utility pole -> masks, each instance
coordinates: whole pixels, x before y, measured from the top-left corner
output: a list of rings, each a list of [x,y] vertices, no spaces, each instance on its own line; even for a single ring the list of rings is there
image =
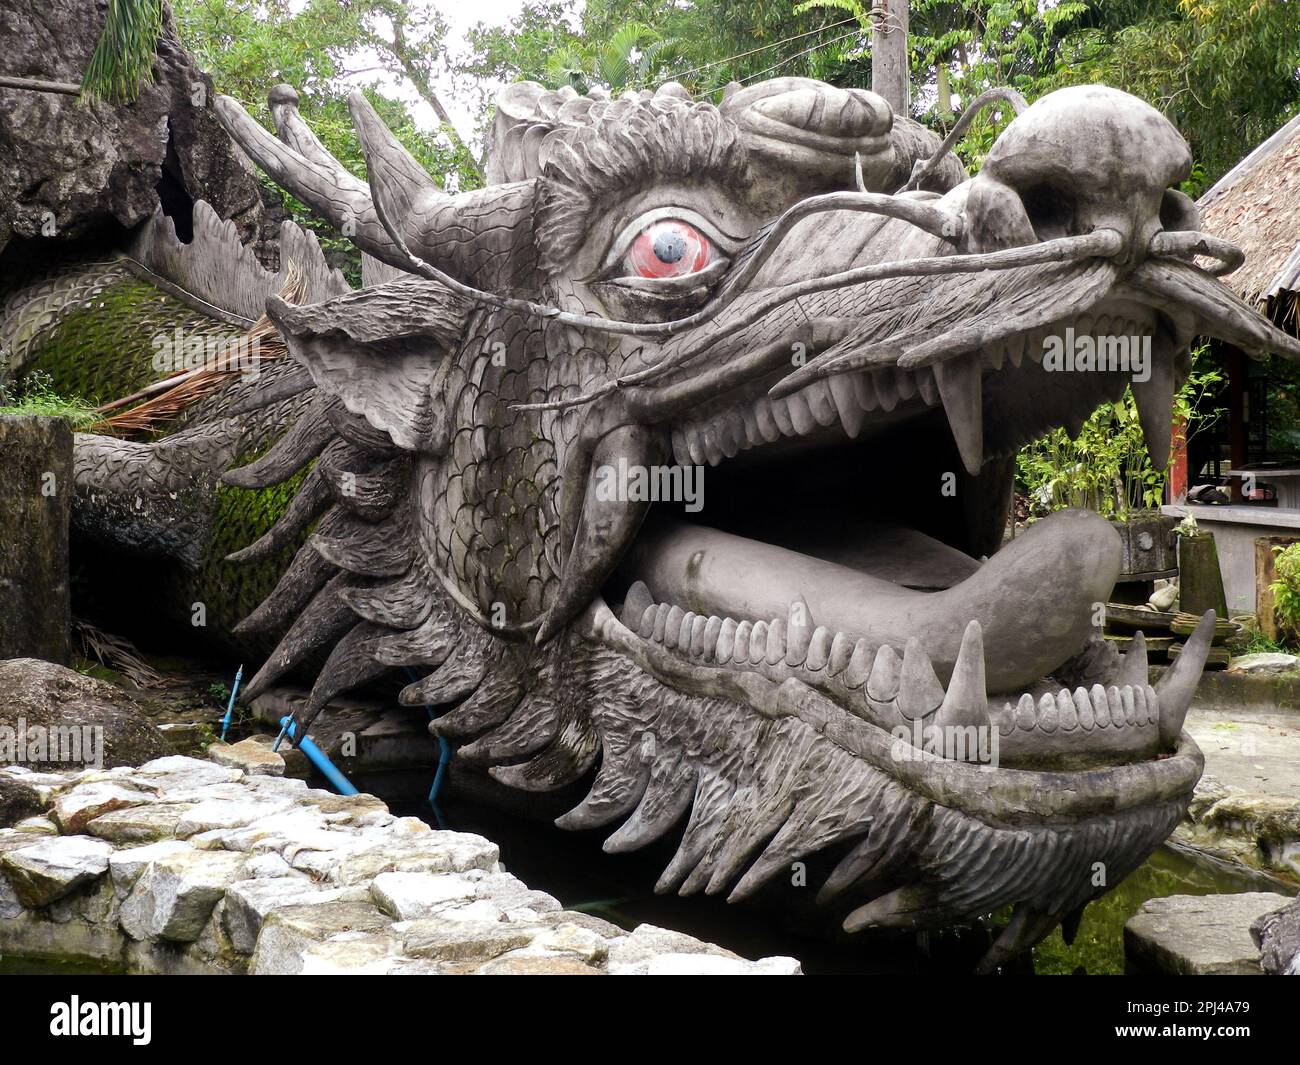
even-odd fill
[[[910,110],[910,91],[908,53],[909,0],[874,0],[871,10],[872,24],[872,91],[886,99],[896,113],[906,116]]]

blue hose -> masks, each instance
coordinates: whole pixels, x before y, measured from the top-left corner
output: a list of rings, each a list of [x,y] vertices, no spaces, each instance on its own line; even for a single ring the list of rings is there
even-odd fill
[[[233,710],[242,678],[243,663],[238,669],[231,691],[226,711],[221,724],[221,741],[225,741],[227,732],[232,720]]]
[[[342,795],[355,795],[359,793],[357,788],[337,769],[324,753],[310,738],[304,735],[300,740],[296,735],[296,726],[289,715],[281,718],[282,736],[287,733],[296,746]]]

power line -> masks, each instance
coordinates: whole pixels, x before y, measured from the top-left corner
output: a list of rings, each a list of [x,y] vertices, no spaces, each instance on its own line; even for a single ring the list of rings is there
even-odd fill
[[[664,81],[673,81],[690,74],[698,73],[784,44],[833,29],[851,22],[856,22],[856,18],[851,16],[838,22],[825,25],[812,30],[775,41],[741,53],[694,68],[688,69],[667,77]]]
[[[747,83],[772,72],[787,64],[793,60],[822,48],[827,47],[843,40],[860,35],[861,30],[855,30],[825,42],[819,43],[809,48],[786,57],[768,68],[742,79],[742,83]]]

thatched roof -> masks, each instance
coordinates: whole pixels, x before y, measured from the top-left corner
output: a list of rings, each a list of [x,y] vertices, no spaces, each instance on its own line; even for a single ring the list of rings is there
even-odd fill
[[[1295,325],[1300,292],[1300,116],[1296,117],[1253,151],[1198,200],[1204,231],[1238,245],[1246,254],[1245,265],[1223,279],[1228,286],[1282,324]]]

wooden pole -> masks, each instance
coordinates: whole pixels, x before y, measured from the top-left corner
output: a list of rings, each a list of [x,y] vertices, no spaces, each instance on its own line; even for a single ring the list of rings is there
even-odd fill
[[[884,98],[898,115],[908,116],[910,110],[910,87],[908,55],[909,0],[875,0],[871,10],[873,26],[872,39],[872,91]]]
[[[60,663],[67,662],[69,650],[70,599],[69,582],[69,528],[73,490],[73,435],[66,420],[47,417],[0,416],[0,659],[31,657]]]
[[[72,95],[81,95],[81,86],[75,84],[41,79],[34,79],[0,75],[0,88],[9,88]]]

